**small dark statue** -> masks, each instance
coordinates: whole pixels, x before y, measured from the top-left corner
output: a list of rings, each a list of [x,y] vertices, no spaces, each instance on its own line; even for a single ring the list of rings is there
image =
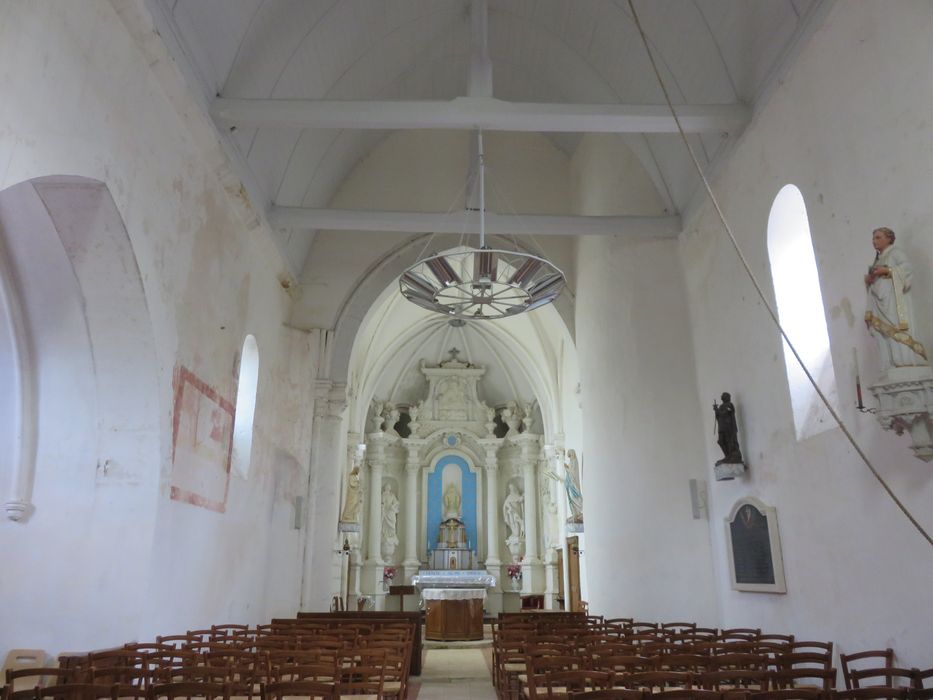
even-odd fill
[[[713,403],[718,436],[717,441],[725,456],[716,462],[716,466],[723,464],[744,464],[738,440],[738,432],[734,405],[731,401],[731,396],[727,391],[721,394],[721,404]]]

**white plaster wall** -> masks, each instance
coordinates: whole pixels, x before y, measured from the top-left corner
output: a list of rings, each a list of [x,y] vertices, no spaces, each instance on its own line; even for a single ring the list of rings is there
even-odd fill
[[[99,180],[108,187],[126,226],[140,272],[153,336],[159,411],[158,447],[141,454],[139,486],[96,487],[88,476],[99,456],[83,375],[94,376],[77,350],[64,366],[45,362],[39,372],[43,388],[69,367],[70,390],[50,395],[43,410],[61,431],[41,434],[34,517],[24,524],[0,523],[0,547],[18,582],[12,594],[3,594],[4,608],[18,611],[0,630],[0,653],[17,646],[38,646],[50,651],[99,647],[224,621],[257,622],[274,613],[295,612],[300,568],[289,503],[306,488],[310,427],[290,427],[309,418],[310,390],[303,393],[294,384],[314,374],[313,342],[282,327],[292,301],[278,281],[284,265],[264,229],[247,230],[224,190],[216,160],[217,145],[192,126],[198,105],[184,102],[184,85],[166,86],[166,62],[141,52],[110,2],[91,0],[80,3],[5,3],[0,10],[0,93],[16,98],[0,101],[0,188],[48,174],[74,174]],[[256,335],[261,358],[252,471],[248,480],[231,477],[225,514],[170,500],[173,374],[177,365],[187,366],[225,398],[235,400],[235,360],[247,332]],[[81,325],[80,307],[56,325],[56,332],[67,332],[66,322]],[[98,541],[103,532],[122,532],[116,546],[106,548]],[[42,528],[43,517],[55,512],[62,526]],[[124,392],[137,390],[132,377],[123,376]],[[140,10],[140,3],[120,2],[118,7]],[[56,464],[53,480],[43,465]],[[145,489],[145,495],[131,496],[132,488]]]
[[[721,626],[757,626],[806,638],[835,641],[839,652],[893,646],[899,666],[930,666],[933,561],[931,549],[889,499],[837,430],[796,442],[779,336],[758,300],[712,210],[707,205],[680,244],[692,322],[703,434],[712,435],[711,400],[723,390],[732,390],[740,413],[740,434],[750,467],[749,478],[728,483],[711,483],[711,531]],[[873,256],[870,230],[884,224],[894,229],[915,267],[914,297],[922,339],[929,351],[933,344],[933,202],[929,195],[933,158],[930,124],[933,95],[928,88],[932,54],[933,8],[928,2],[839,1],[750,127],[714,187],[751,266],[773,301],[766,245],[767,220],[773,199],[785,183],[798,185],[806,202],[821,281],[843,418],[890,485],[928,531],[933,529],[933,469],[910,455],[909,440],[882,431],[872,416],[855,412],[853,347],[858,350],[863,388],[879,373],[876,350],[862,323],[864,292],[862,277]],[[740,593],[730,589],[722,520],[739,497],[752,495],[777,508],[787,584],[787,595]],[[714,439],[705,440],[708,465],[719,455]]]
[[[688,480],[704,475],[704,451],[697,402],[686,294],[678,264],[676,241],[635,241],[617,237],[581,238],[578,249],[577,343],[582,389],[583,422],[582,477],[586,534],[585,576],[591,611],[600,615],[653,620],[690,619],[709,624],[716,618],[707,522],[692,519]],[[640,164],[615,147],[616,158],[606,157],[595,141],[584,140],[574,159],[576,180],[584,190],[576,198],[586,214],[658,213],[660,205]],[[622,190],[630,181],[643,195],[628,203]]]

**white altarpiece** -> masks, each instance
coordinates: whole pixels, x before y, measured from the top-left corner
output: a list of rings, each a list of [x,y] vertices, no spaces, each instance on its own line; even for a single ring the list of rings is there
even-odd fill
[[[396,595],[387,600],[388,586],[410,584],[412,577],[437,565],[438,518],[456,528],[456,521],[461,521],[468,540],[466,548],[456,546],[455,565],[462,570],[465,562],[494,576],[497,582],[485,602],[489,613],[519,608],[518,593],[512,593],[506,570],[510,564],[521,564],[521,594],[547,594],[553,600],[552,576],[545,577],[545,559],[550,560],[557,515],[549,502],[542,436],[531,432],[533,405],[518,398],[505,406],[489,407],[478,396],[485,368],[457,360],[453,351],[451,359],[432,367],[422,361],[420,369],[427,382],[426,396],[409,406],[398,406],[376,399],[366,427],[379,428],[365,435],[365,490],[360,541],[354,546],[363,566],[355,568],[356,580],[351,580],[351,601],[358,595],[372,596],[377,609],[398,605]],[[393,517],[384,518],[381,495],[385,486],[401,503],[394,530],[399,543],[394,548],[382,546],[383,524]],[[456,493],[447,488],[452,478],[445,476],[439,489],[434,475],[443,461],[459,464],[464,478],[453,481]],[[406,609],[416,609],[418,598],[413,595],[403,601]],[[511,496],[511,526],[505,520],[505,501]],[[514,508],[520,501],[521,528],[516,525]],[[406,425],[399,417],[406,412],[410,418]],[[508,427],[503,438],[494,433]],[[449,550],[444,559],[451,562]]]

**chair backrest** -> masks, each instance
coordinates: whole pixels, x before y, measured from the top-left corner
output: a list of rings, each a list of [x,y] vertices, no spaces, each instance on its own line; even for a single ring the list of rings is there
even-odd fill
[[[851,672],[855,670],[867,668],[889,668],[893,666],[894,657],[893,648],[868,650],[848,654],[840,654],[840,663],[846,689],[852,689]]]
[[[32,690],[37,687],[44,687],[66,683],[83,682],[85,678],[84,672],[72,669],[47,668],[43,667],[37,668],[22,667],[6,669],[5,681],[13,694]]]
[[[916,688],[920,686],[919,673],[917,668],[907,669],[892,666],[877,668],[850,670],[850,677],[853,689],[878,686],[887,687],[901,687]]]
[[[336,696],[336,688],[334,684],[309,681],[298,681],[296,682],[280,682],[265,684],[261,686],[260,692],[262,700],[283,700],[287,698],[301,698],[325,700],[335,700]]]
[[[45,687],[38,687],[34,689],[34,700],[97,700],[102,699],[111,700],[113,690],[112,686],[80,683],[71,683]]]
[[[170,683],[153,685],[150,689],[150,700],[163,700],[190,699],[194,698],[206,700],[230,700],[230,686],[226,684],[199,682],[182,681]]]
[[[25,668],[40,668],[46,666],[49,658],[43,650],[33,649],[14,649],[9,651],[5,659],[3,669],[3,677],[6,677],[7,671]]]

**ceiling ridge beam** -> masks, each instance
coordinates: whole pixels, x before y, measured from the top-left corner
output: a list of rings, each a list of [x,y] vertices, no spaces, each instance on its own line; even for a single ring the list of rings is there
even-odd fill
[[[478,234],[480,217],[478,211],[463,211],[450,213],[409,211],[363,210],[289,207],[273,205],[267,215],[274,228],[384,232]],[[682,231],[681,216],[568,216],[525,214],[495,214],[487,211],[485,219],[486,232],[493,235],[622,235],[649,238],[674,238]]]
[[[489,97],[458,97],[452,100],[393,101],[217,98],[211,103],[211,116],[219,122],[244,127],[367,129],[477,129],[524,132],[651,133],[677,133],[676,122],[665,105],[582,104],[509,102]],[[743,128],[750,118],[750,110],[743,104],[681,105],[675,107],[682,126],[687,133],[729,132]]]

